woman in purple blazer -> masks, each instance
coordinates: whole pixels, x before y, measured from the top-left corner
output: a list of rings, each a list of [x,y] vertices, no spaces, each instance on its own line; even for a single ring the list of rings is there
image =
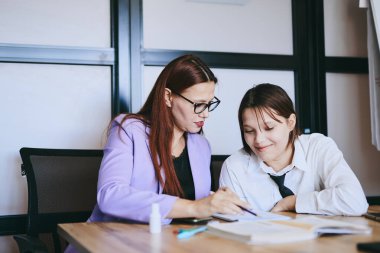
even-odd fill
[[[210,167],[211,151],[208,141],[201,134],[204,123],[210,112],[219,105],[220,100],[214,96],[214,92],[217,79],[209,68],[197,57],[190,55],[185,55],[174,60],[167,65],[161,73],[141,110],[135,114],[128,114],[120,115],[110,123],[108,140],[104,149],[104,155],[99,174],[97,194],[97,204],[89,220],[90,222],[99,221],[127,221],[147,223],[153,202],[159,204],[163,224],[170,223],[173,218],[188,217],[207,217],[216,212],[225,213],[238,213],[242,212],[239,206],[248,207],[247,203],[242,201],[231,191],[224,188],[210,195],[211,184]]]

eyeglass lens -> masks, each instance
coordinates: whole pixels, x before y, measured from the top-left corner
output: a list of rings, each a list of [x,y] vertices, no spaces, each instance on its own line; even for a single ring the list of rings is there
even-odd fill
[[[220,103],[217,99],[217,101],[213,101],[209,103],[205,104],[207,103],[203,103],[195,104],[194,107],[194,112],[198,114],[203,112],[204,110],[208,109],[209,112],[213,111],[219,104]]]

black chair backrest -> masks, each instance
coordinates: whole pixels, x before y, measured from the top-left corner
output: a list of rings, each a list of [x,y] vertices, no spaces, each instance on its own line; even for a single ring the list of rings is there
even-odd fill
[[[103,155],[103,150],[50,149],[22,148],[20,152],[22,160],[22,172],[26,174],[28,187],[28,217],[27,234],[31,236],[37,236],[41,233],[52,233],[56,235],[56,228],[58,223],[86,221],[90,215],[96,203],[96,191],[97,187],[98,173]],[[55,237],[53,243],[57,243]]]
[[[221,170],[223,163],[228,156],[229,155],[212,155],[211,160],[211,170],[212,186],[212,190],[215,191],[219,188],[219,179]]]

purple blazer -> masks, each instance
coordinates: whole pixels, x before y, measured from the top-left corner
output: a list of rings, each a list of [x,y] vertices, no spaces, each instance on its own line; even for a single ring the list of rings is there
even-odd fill
[[[97,205],[88,221],[108,221],[127,220],[148,223],[152,203],[159,203],[163,224],[171,223],[171,219],[165,218],[172,208],[177,198],[178,197],[162,194],[163,189],[156,178],[150,153],[148,135],[150,129],[143,124],[140,120],[134,119],[129,119],[124,122],[121,129],[117,127],[123,116],[119,116],[113,123],[107,143],[104,149],[104,156],[100,168],[97,191]],[[187,145],[192,173],[194,182],[195,194],[196,199],[204,198],[209,195],[211,187],[210,162],[211,156],[211,150],[208,142],[203,135],[187,133]]]
[[[143,124],[140,120],[134,119],[129,119],[124,122],[121,129],[118,127],[123,116],[121,114],[112,124],[109,137],[104,149],[104,155],[99,173],[97,192],[97,203],[88,222],[103,221],[127,221],[148,223],[152,203],[159,203],[163,224],[171,223],[171,219],[165,218],[169,213],[178,197],[162,194],[163,188],[158,182],[156,178],[150,153],[148,135],[150,129]],[[211,184],[210,166],[211,154],[211,150],[208,141],[202,135],[187,133],[187,145],[192,174],[194,182],[195,194],[196,199],[204,198],[210,194]],[[70,245],[65,252],[76,252],[76,250]]]

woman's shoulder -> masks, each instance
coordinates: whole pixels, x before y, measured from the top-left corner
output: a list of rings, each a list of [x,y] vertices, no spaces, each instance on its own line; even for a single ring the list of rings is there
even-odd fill
[[[322,134],[318,133],[314,133],[310,134],[304,134],[299,136],[295,144],[301,147],[305,154],[307,153],[316,152],[320,154],[320,155],[323,154],[319,151],[323,150],[324,152],[330,150],[331,147],[333,149],[331,150],[336,150],[337,146],[334,140],[331,138]]]
[[[298,137],[299,142],[304,146],[312,146],[321,145],[329,143],[334,143],[333,139],[329,137],[319,133],[314,133],[310,134],[303,134]]]
[[[121,127],[121,129],[127,133],[139,132],[148,133],[148,128],[146,124],[143,120],[136,117],[130,117],[129,118],[127,114],[121,114],[114,118],[114,119],[112,123],[112,127],[117,126]]]

